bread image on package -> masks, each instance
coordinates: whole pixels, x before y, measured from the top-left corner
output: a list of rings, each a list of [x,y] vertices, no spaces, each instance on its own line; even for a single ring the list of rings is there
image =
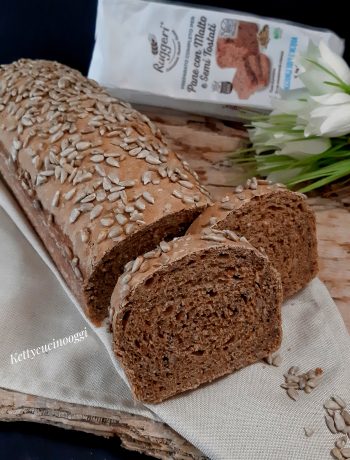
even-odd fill
[[[288,298],[304,287],[317,275],[318,266],[316,230],[315,216],[306,201],[306,197],[299,193],[288,190],[280,184],[271,184],[264,180],[258,180],[254,178],[248,180],[245,186],[238,186],[233,193],[229,193],[220,201],[209,207],[194,222],[188,230],[187,234],[194,234],[199,233],[208,226],[217,230],[228,229],[244,236],[256,248],[267,255],[272,264],[280,274],[283,287],[284,299]]]
[[[138,400],[148,403],[157,403],[172,396],[197,387],[262,359],[279,348],[281,341],[281,315],[282,289],[280,277],[266,256],[253,247],[244,239],[229,231],[215,231],[207,227],[202,233],[179,238],[169,242],[162,242],[156,249],[137,258],[126,265],[124,273],[119,279],[112,296],[110,314],[114,339],[114,350],[123,367],[134,395]]]
[[[269,85],[271,63],[269,57],[260,51],[260,42],[266,46],[268,42],[268,27],[264,26],[263,31],[259,32],[259,28],[257,24],[243,21],[239,21],[237,26],[229,28],[227,26],[223,31],[224,36],[217,38],[216,58],[218,66],[222,68],[230,68],[235,69],[234,76],[232,83],[232,88],[236,93],[239,99],[247,99],[256,92],[265,88]],[[231,34],[234,37],[227,37]]]
[[[90,318],[98,322],[107,317],[112,291],[125,263],[156,246],[163,239],[177,236],[184,232],[195,218],[209,203],[208,193],[199,185],[196,174],[190,170],[189,166],[167,148],[157,127],[145,116],[136,111],[128,104],[111,97],[95,82],[84,77],[77,71],[55,62],[43,61],[21,60],[12,64],[0,66],[0,118],[1,130],[0,171],[62,274],[66,282]]]

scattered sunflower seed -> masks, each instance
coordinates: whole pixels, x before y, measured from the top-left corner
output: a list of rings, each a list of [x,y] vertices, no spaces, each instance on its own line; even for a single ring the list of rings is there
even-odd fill
[[[342,448],[341,450],[341,454],[347,459],[350,458],[350,448]]]
[[[338,410],[334,415],[334,423],[337,430],[337,431],[342,432],[345,428],[346,427],[345,422],[340,412]]]
[[[334,447],[331,451],[332,456],[337,460],[343,460],[344,458],[340,450],[336,447]]]
[[[311,437],[314,434],[315,430],[311,428],[306,428],[305,426],[304,430],[305,434],[307,437]]]
[[[292,399],[296,402],[299,397],[298,391],[294,388],[288,388],[287,391],[287,395]]]
[[[326,424],[328,428],[333,434],[337,434],[337,432],[333,418],[328,415],[326,415],[325,418]]]

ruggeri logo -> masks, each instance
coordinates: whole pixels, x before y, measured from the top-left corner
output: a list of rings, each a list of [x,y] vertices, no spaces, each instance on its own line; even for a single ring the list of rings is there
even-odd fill
[[[179,59],[181,49],[181,45],[177,34],[175,30],[167,28],[162,21],[160,24],[160,31],[159,36],[150,33],[148,37],[150,44],[152,54],[157,61],[153,63],[153,67],[157,72],[163,73],[171,71],[176,65]]]

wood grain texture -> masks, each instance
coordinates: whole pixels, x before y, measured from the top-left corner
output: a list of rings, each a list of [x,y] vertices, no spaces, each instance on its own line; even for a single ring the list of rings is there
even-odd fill
[[[166,425],[146,418],[118,411],[67,403],[6,390],[0,388],[0,420],[9,421],[34,421],[86,432],[107,437],[119,436],[124,447],[147,454],[160,459],[189,460],[187,459],[201,460],[205,458],[197,449]],[[152,109],[147,111],[149,116],[158,123],[173,149],[182,154],[199,175],[201,180],[208,188],[216,199],[220,198],[233,186],[242,182],[243,172],[240,168],[232,168],[230,157],[234,151],[246,143],[247,135],[239,125],[194,115],[180,115],[169,111]],[[340,196],[334,195],[331,199],[318,196],[308,199],[316,214],[320,264],[320,278],[325,282],[343,317],[349,331],[350,330],[350,195],[346,193]]]

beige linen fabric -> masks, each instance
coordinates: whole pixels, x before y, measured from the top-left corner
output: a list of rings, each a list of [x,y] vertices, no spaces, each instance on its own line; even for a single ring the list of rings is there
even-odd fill
[[[7,190],[0,184],[0,386],[6,388],[65,401],[116,409],[138,414],[167,423],[212,459],[233,460],[318,460],[327,458],[336,438],[325,427],[323,401],[335,392],[350,402],[350,340],[342,320],[327,290],[319,280],[314,280],[305,290],[283,305],[283,323],[284,337],[281,352],[285,360],[279,369],[259,362],[231,375],[160,404],[144,406],[134,402],[124,376],[111,350],[111,336],[104,327],[96,328],[88,323],[41,244]],[[320,366],[325,370],[323,382],[310,396],[302,393],[299,401],[293,402],[279,386],[283,381],[283,374],[291,365],[298,365],[303,371]],[[40,346],[83,330],[87,327],[87,338],[77,343],[71,343],[34,358],[11,364],[11,354]],[[309,439],[304,434],[303,427],[314,428],[316,433]]]

